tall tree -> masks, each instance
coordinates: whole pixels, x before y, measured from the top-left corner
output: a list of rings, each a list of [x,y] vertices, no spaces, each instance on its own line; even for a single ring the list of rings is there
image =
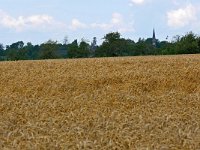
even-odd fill
[[[5,52],[3,44],[0,43],[0,61],[2,61],[6,59],[5,56]]]
[[[192,54],[199,53],[200,51],[198,43],[198,39],[197,35],[196,35],[192,32],[190,32],[188,33],[184,36],[179,39],[176,44],[176,49],[178,54]]]
[[[86,58],[90,56],[90,46],[86,40],[84,39],[82,39],[79,45],[79,49],[78,53],[79,51],[78,57],[81,58]]]
[[[0,43],[0,50],[4,50],[4,48],[3,44]]]
[[[43,59],[54,59],[58,58],[58,57],[56,53],[56,51],[58,47],[57,46],[57,41],[54,41],[51,40],[47,41],[47,42],[40,45],[40,58]]]
[[[25,52],[23,48],[24,48],[24,43],[23,41],[19,41],[15,43],[14,43],[9,46],[6,46],[6,51],[7,59],[10,60],[16,60],[27,59],[23,57],[25,57]]]
[[[119,50],[120,50],[119,47],[120,36],[121,36],[119,32],[113,32],[106,34],[103,39],[104,39],[103,43],[102,44],[97,50],[95,53],[96,56],[110,57],[114,56],[118,56]]]
[[[77,58],[78,56],[78,48],[79,50],[77,39],[75,40],[70,44],[68,46],[68,57],[71,58]]]

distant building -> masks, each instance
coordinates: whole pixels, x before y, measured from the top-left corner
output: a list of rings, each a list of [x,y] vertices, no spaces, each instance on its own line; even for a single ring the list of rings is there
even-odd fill
[[[156,41],[155,29],[153,29],[153,31],[152,44],[155,48],[156,47],[156,43],[157,39]]]

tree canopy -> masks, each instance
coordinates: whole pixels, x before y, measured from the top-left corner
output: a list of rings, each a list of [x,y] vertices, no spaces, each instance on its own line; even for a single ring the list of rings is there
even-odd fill
[[[195,54],[200,53],[200,37],[192,32],[188,32],[186,35],[180,36],[178,35],[173,37],[172,41],[162,41],[156,40],[156,46],[152,44],[152,38],[145,39],[141,38],[136,42],[130,39],[123,38],[119,32],[110,32],[104,36],[102,44],[98,45],[96,36],[95,36],[90,44],[87,39],[82,39],[79,43],[77,39],[70,43],[67,36],[64,37],[63,43],[58,43],[57,41],[49,40],[39,45],[34,45],[29,41],[26,45],[23,41],[19,41],[7,46],[3,46],[3,44],[0,44],[0,60],[26,60],[47,59],[70,58],[77,58],[100,57],[108,57],[127,56],[150,55],[159,55],[182,54]]]

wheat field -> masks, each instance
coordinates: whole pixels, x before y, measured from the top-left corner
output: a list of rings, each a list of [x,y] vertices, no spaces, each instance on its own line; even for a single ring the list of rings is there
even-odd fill
[[[184,55],[180,56],[160,56],[138,57],[109,58],[66,60],[28,61],[6,62],[0,62],[0,149],[4,150],[16,150],[26,149],[30,150],[45,149],[62,149],[66,150],[71,149],[94,149],[99,150],[103,149],[152,150],[156,149],[163,150],[187,149],[200,150],[200,55]]]

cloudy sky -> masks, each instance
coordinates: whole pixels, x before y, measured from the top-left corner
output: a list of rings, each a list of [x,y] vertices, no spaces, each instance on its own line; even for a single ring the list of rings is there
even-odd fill
[[[79,39],[84,38],[90,41],[95,35],[100,42],[105,34],[112,31],[119,31],[123,37],[132,39],[137,41],[139,37],[147,38],[152,36],[152,31],[154,27],[156,30],[156,37],[163,41],[168,35],[171,40],[174,35],[182,35],[189,31],[192,31],[199,35],[200,31],[200,0],[0,0],[0,43],[6,44],[10,44],[17,41],[22,40],[26,43],[30,41],[34,44],[39,44],[50,39],[62,42],[64,37],[67,35],[70,43],[74,39]]]

